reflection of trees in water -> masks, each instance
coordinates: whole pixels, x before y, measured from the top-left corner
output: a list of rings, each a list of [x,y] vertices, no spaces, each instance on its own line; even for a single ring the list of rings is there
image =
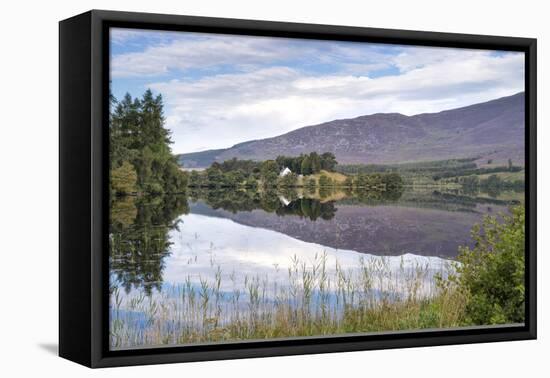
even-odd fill
[[[275,212],[279,215],[297,215],[302,217],[306,217],[314,221],[320,218],[324,220],[329,220],[333,218],[337,210],[334,205],[334,202],[328,202],[324,203],[318,200],[307,198],[300,198],[302,199],[297,199],[290,203],[286,206],[279,209]]]
[[[485,185],[481,186],[463,186],[460,189],[452,190],[453,193],[466,196],[475,197],[485,194],[492,198],[497,200],[502,195],[507,192],[522,193],[525,191],[524,186],[512,185],[507,186],[503,185]],[[491,183],[491,181],[488,182]]]
[[[166,196],[164,197],[125,197],[117,199],[111,204],[110,239],[110,271],[118,282],[128,291],[132,288],[142,288],[146,294],[150,294],[153,288],[160,289],[162,284],[162,276],[164,268],[164,258],[169,255],[170,240],[167,233],[178,226],[177,217],[188,212],[187,199],[183,196]]]
[[[194,191],[189,194],[192,200],[202,200],[214,210],[221,209],[235,213],[245,211],[250,211],[259,209],[271,213],[275,213],[280,216],[291,215],[306,217],[314,221],[319,218],[327,220],[333,218],[336,210],[333,202],[321,202],[320,200],[312,198],[300,198],[295,189],[289,188],[282,191],[276,191],[270,190],[262,192],[239,190],[226,190],[222,189],[214,190]]]
[[[444,191],[437,190],[409,191],[405,191],[399,200],[399,206],[425,208],[430,208],[439,210],[465,212],[479,212],[478,205],[492,205],[505,207],[511,205],[519,203],[521,201],[513,199],[503,200],[490,197],[485,197],[477,196],[481,192],[469,192],[462,190],[447,189]]]
[[[520,201],[516,200],[504,200],[496,199],[502,192],[496,193],[486,192],[490,198],[473,196],[462,192],[444,192],[434,191],[432,195],[435,198],[439,198],[443,202],[447,204],[458,204],[465,207],[475,208],[477,204],[488,204],[504,206],[514,205],[519,204]],[[482,192],[477,192],[477,194],[484,193]]]
[[[367,204],[379,202],[393,202],[398,201],[401,197],[404,190],[402,186],[398,187],[390,190],[378,191],[360,189],[353,191],[353,194],[359,201]]]
[[[192,201],[203,200],[213,209],[221,209],[235,213],[241,211],[251,211],[255,209],[262,208],[262,199],[259,193],[255,191],[238,190],[228,189],[206,189],[202,190],[191,190],[189,193],[189,197]],[[273,201],[279,201],[275,195]]]
[[[114,280],[128,292],[133,288],[143,290],[145,294],[150,295],[154,289],[161,290],[166,257],[170,254],[169,232],[178,227],[178,217],[189,212],[186,196],[162,196],[160,197],[126,197],[118,198],[111,203],[110,235],[110,272]],[[285,193],[286,206],[280,198],[283,194],[272,192],[254,192],[227,190],[209,190],[189,193],[191,199],[201,199],[214,209],[220,208],[234,212],[260,209],[280,215],[292,215],[306,217],[312,220],[321,219],[332,219],[336,210],[332,202],[322,203],[318,200],[298,198],[296,193]]]
[[[429,188],[423,189],[413,189],[409,190],[401,188],[396,190],[386,191],[357,191],[349,192],[346,197],[337,202],[348,205],[363,204],[370,206],[383,205],[391,203],[397,203],[403,207],[433,208],[438,210],[468,212],[476,212],[478,205],[490,205],[507,206],[520,203],[522,200],[510,199],[500,199],[494,198],[495,193],[489,193],[477,190],[474,191],[461,189],[456,189],[434,190]],[[489,197],[478,196],[485,194],[489,194]],[[515,193],[522,193],[520,190]]]
[[[353,198],[353,201],[368,204],[374,204],[398,201],[403,193],[403,188],[383,191],[365,189],[361,190],[354,190],[350,188],[340,189],[333,187],[320,187],[318,198],[313,198],[315,192],[311,193],[306,189],[299,194],[295,188],[286,188],[275,190],[258,191],[223,189],[194,190],[189,193],[190,200],[202,200],[214,210],[221,209],[234,213],[259,209],[271,213],[275,213],[282,216],[287,215],[292,215],[304,217],[314,220],[319,218],[327,220],[334,218],[336,210],[334,198],[338,200]]]
[[[177,217],[189,211],[186,196],[161,196],[159,197],[125,197],[116,199],[111,205],[110,242],[110,271],[115,281],[128,291],[132,288],[143,289],[148,295],[154,289],[160,289],[163,281],[164,259],[169,255],[170,241],[168,235],[170,231],[178,227]],[[200,199],[213,209],[221,209],[235,213],[243,211],[261,210],[283,216],[299,216],[315,221],[319,219],[328,220],[335,218],[337,209],[336,204],[376,206],[393,203],[406,207],[434,208],[448,211],[475,212],[477,204],[496,205],[505,205],[511,203],[490,198],[471,197],[463,193],[440,192],[436,191],[412,192],[400,190],[386,191],[359,190],[334,191],[334,189],[325,192],[326,198],[337,198],[337,202],[315,198],[308,198],[292,189],[281,191],[212,190],[192,191],[187,196],[193,201]]]
[[[334,187],[322,186],[320,187],[319,188],[319,195],[321,199],[324,199],[334,194],[335,192]]]

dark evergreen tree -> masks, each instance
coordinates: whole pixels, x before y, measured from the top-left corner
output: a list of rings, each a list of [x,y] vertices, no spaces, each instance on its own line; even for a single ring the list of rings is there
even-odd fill
[[[147,90],[141,99],[134,99],[127,93],[119,103],[115,98],[111,98],[110,131],[110,156],[111,172],[127,163],[133,166],[137,175],[137,192],[155,194],[183,192],[187,185],[187,176],[180,168],[175,157],[171,152],[170,144],[172,143],[169,130],[164,127],[165,121],[161,94],[155,97],[151,90]],[[111,174],[111,188],[115,187],[120,188],[125,186],[115,182],[118,176]]]

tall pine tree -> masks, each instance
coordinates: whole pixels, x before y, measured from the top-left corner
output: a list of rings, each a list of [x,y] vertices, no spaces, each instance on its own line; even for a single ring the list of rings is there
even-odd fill
[[[131,164],[137,175],[137,192],[153,194],[175,193],[184,191],[187,184],[187,176],[179,167],[176,159],[172,154],[170,146],[172,142],[169,130],[164,127],[165,122],[163,104],[161,94],[155,97],[151,90],[147,90],[141,99],[133,98],[127,93],[119,103],[113,97],[111,101],[112,110],[110,118],[110,154],[111,172],[121,167],[126,163]],[[119,195],[121,184],[112,181],[117,180],[119,176],[111,174],[111,188],[117,187]]]

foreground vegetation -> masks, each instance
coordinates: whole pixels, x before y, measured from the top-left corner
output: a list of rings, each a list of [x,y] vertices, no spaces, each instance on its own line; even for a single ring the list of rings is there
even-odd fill
[[[471,249],[466,247],[460,248],[457,269],[444,283],[448,288],[454,286],[466,296],[467,300],[464,315],[464,322],[468,324],[492,324],[523,323],[525,314],[525,209],[523,205],[511,208],[510,214],[501,214],[502,220],[495,217],[486,217],[481,225],[475,225],[472,230],[472,237],[475,242],[475,247]]]
[[[196,286],[188,276],[185,284],[166,288],[160,295],[147,297],[139,294],[124,299],[116,287],[112,289],[111,342],[114,348],[142,345],[181,344],[207,342],[339,334],[353,332],[369,332],[458,326],[465,302],[455,290],[440,291],[436,297],[430,293],[437,289],[428,279],[429,267],[420,264],[409,269],[403,265],[394,273],[385,258],[359,259],[355,270],[344,270],[336,260],[335,266],[328,266],[325,254],[310,263],[294,259],[287,273],[285,284],[260,276],[245,276],[243,282],[236,282],[234,276],[213,265],[216,277],[212,282],[201,278]],[[133,318],[134,313],[145,314],[142,319]]]
[[[524,231],[525,209],[518,205],[500,219],[488,217],[471,231],[476,243],[475,248],[461,248],[458,261],[442,269],[433,277],[433,268],[420,264],[407,267],[402,263],[397,270],[391,268],[384,258],[359,259],[356,269],[343,270],[337,261],[329,268],[325,254],[308,263],[294,259],[287,273],[286,285],[262,276],[245,277],[243,282],[237,282],[234,274],[222,271],[221,267],[211,266],[215,272],[213,281],[200,278],[197,285],[190,276],[183,285],[168,287],[152,295],[137,292],[127,295],[122,294],[116,286],[111,287],[111,344],[114,349],[142,345],[166,345],[208,342],[340,334],[362,332],[374,332],[519,323],[524,322]]]

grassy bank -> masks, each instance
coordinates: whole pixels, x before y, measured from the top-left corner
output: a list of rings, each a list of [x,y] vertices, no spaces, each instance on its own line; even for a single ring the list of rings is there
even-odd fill
[[[383,257],[370,260],[359,259],[356,270],[345,270],[337,263],[328,268],[326,258],[322,256],[311,263],[294,259],[284,284],[268,277],[246,277],[238,282],[234,275],[214,266],[214,279],[198,278],[188,277],[185,284],[164,289],[161,293],[148,297],[138,293],[125,294],[117,288],[112,288],[111,344],[114,349],[143,345],[169,345],[210,342],[342,334],[347,333],[456,327],[462,323],[465,297],[453,288],[438,288],[433,277],[433,269],[426,265],[416,264],[408,266],[391,267]],[[444,277],[447,271],[440,270]]]

